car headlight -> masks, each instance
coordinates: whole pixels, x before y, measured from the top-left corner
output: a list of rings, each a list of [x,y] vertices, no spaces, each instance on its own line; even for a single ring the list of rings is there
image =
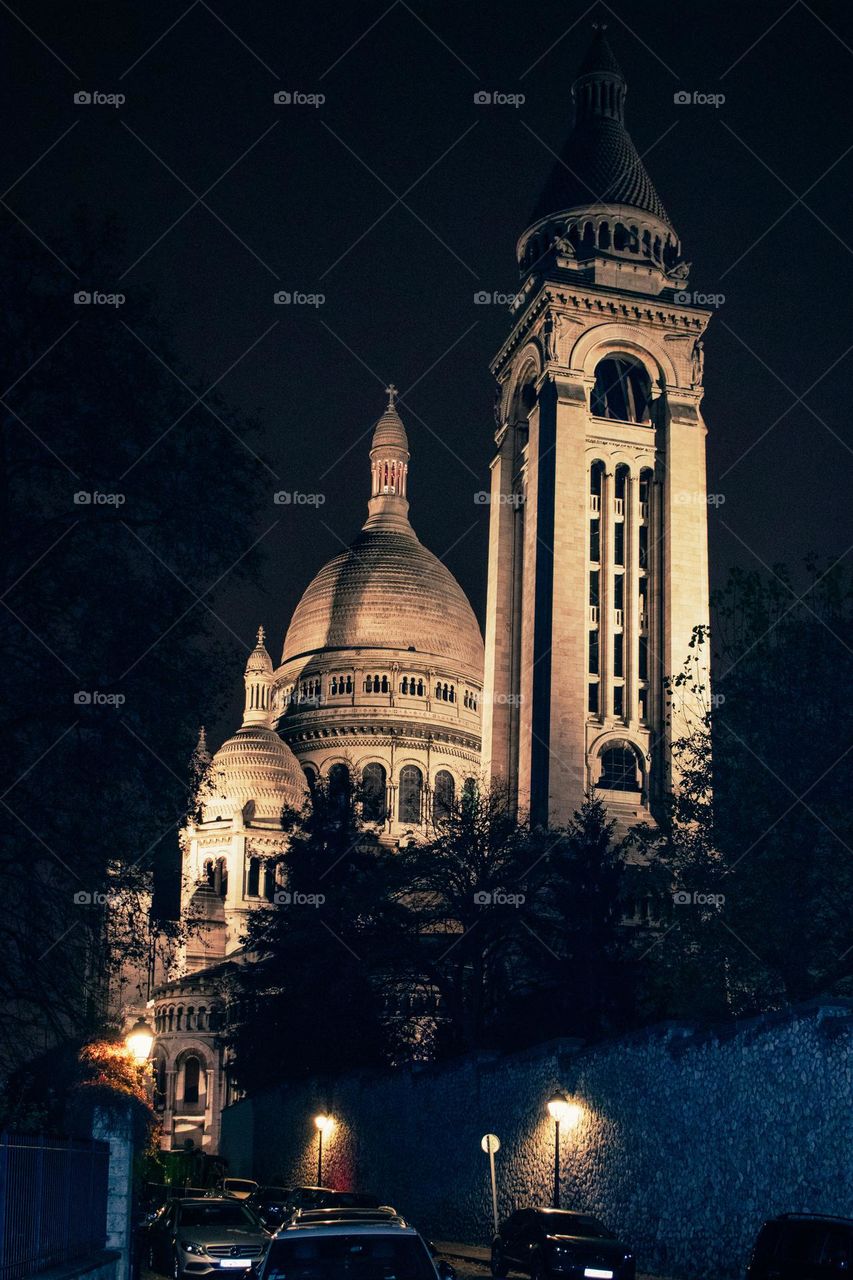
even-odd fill
[[[191,1241],[183,1240],[180,1243],[180,1247],[185,1251],[194,1255],[203,1256],[206,1252],[203,1245]]]

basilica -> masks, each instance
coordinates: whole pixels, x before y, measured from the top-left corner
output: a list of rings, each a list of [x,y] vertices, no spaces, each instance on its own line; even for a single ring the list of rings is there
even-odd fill
[[[192,927],[171,972],[147,995],[156,1036],[154,1062],[165,1149],[217,1150],[220,1110],[230,1100],[227,1067],[219,1035],[231,974],[246,957],[241,950],[246,914],[281,891],[272,869],[287,843],[281,813],[304,805],[318,782],[332,790],[357,779],[366,831],[392,846],[428,838],[465,789],[501,779],[519,813],[537,823],[564,824],[593,788],[620,825],[654,820],[655,806],[679,782],[670,745],[702,710],[706,677],[701,673],[679,705],[667,705],[666,686],[687,659],[693,630],[709,621],[702,338],[710,312],[691,303],[681,242],[625,126],[626,81],[602,30],[598,30],[573,85],[574,122],[567,145],[517,246],[520,281],[502,346],[491,366],[498,386],[497,430],[489,483],[490,521],[485,639],[467,597],[447,567],[419,540],[410,518],[409,489],[414,472],[406,426],[391,386],[363,465],[367,518],[348,548],[319,569],[294,611],[276,664],[261,627],[244,671],[245,707],[241,726],[210,756],[202,734],[193,762],[197,801],[181,835],[184,916]]]

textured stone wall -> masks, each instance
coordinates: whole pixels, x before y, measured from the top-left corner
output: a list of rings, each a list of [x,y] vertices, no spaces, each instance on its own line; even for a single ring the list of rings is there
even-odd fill
[[[373,1191],[411,1217],[424,1232],[438,1238],[487,1243],[491,1218],[487,1156],[479,1149],[482,1134],[495,1131],[503,1144],[496,1158],[500,1215],[524,1204],[549,1204],[553,1166],[553,1130],[544,1102],[558,1086],[582,1105],[582,1118],[562,1141],[563,1206],[595,1211],[636,1250],[642,1272],[716,1280],[742,1276],[752,1241],[764,1217],[786,1211],[818,1211],[853,1216],[853,1002],[832,1002],[703,1031],[672,1024],[592,1047],[560,1040],[517,1055],[478,1055],[433,1068],[345,1076],[334,1081],[291,1083],[228,1108],[223,1117],[223,1151],[235,1172],[285,1184],[316,1181],[317,1135],[312,1116],[327,1109],[337,1121],[324,1153],[324,1182]]]

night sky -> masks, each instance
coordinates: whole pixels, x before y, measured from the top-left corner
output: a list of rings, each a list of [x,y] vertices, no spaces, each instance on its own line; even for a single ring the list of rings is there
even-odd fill
[[[484,618],[488,508],[476,503],[492,455],[493,385],[487,366],[510,326],[505,308],[474,304],[478,290],[510,294],[517,282],[514,248],[571,125],[570,85],[596,19],[603,22],[628,80],[627,125],[693,263],[690,289],[726,297],[706,339],[709,490],[726,499],[710,512],[712,580],[719,585],[730,565],[797,564],[809,550],[833,559],[851,548],[851,280],[849,87],[853,73],[853,13],[847,4],[643,3],[417,4],[300,5],[229,0],[128,3],[29,1],[0,7],[6,67],[2,83],[5,200],[31,230],[0,209],[6,234],[56,244],[79,204],[116,216],[128,236],[128,269],[123,279],[76,280],[69,260],[68,323],[75,288],[151,291],[197,394],[218,379],[229,403],[259,418],[256,507],[245,512],[247,545],[273,521],[262,587],[238,589],[226,578],[210,598],[221,617],[249,643],[263,620],[277,661],[286,624],[309,578],[361,527],[367,498],[369,429],[385,403],[383,385],[395,381],[410,438],[412,521],[421,539],[449,565]],[[325,494],[324,505],[273,505],[276,490]],[[326,295],[323,306],[273,304],[279,291]],[[526,96],[522,106],[474,104],[480,90]],[[126,95],[122,106],[74,104],[79,91]],[[678,91],[726,95],[721,106],[674,103]],[[323,105],[274,103],[279,91],[326,96]],[[238,685],[244,654],[231,636]]]

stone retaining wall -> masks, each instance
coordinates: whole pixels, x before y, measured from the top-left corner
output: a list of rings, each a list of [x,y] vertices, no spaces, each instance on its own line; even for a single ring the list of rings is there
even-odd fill
[[[226,1109],[221,1147],[234,1172],[285,1185],[317,1180],[317,1135],[312,1116],[328,1109],[336,1125],[324,1146],[324,1182],[374,1191],[408,1215],[428,1235],[486,1244],[492,1227],[487,1158],[480,1149],[481,1135],[494,1131],[503,1144],[496,1158],[500,1215],[524,1204],[550,1204],[553,1170],[553,1127],[544,1106],[554,1088],[563,1088],[582,1108],[580,1122],[562,1139],[562,1204],[596,1212],[635,1249],[643,1271],[716,1280],[743,1276],[750,1247],[763,1218],[783,1211],[816,1211],[853,1216],[853,1002],[834,1001],[705,1030],[670,1024],[595,1046],[559,1040],[516,1055],[483,1054],[428,1068],[348,1075],[327,1081],[291,1082]]]

